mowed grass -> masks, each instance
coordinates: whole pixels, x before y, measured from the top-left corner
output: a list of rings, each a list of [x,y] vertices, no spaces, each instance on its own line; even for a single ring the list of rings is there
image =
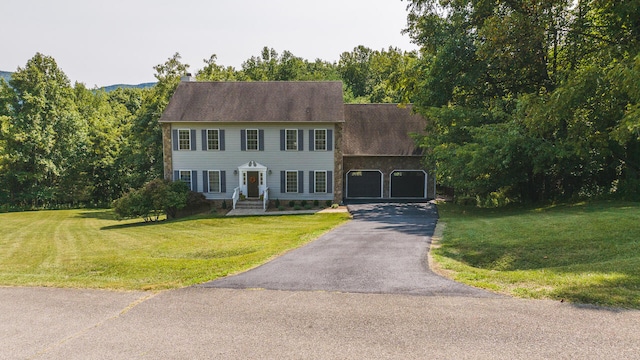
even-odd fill
[[[79,287],[86,288],[154,290],[182,287],[204,282],[254,267],[290,249],[301,246],[348,219],[348,215],[343,213],[281,216],[243,217],[195,217],[146,225],[139,220],[117,221],[110,210],[59,210],[0,214],[0,285],[19,286]]]
[[[530,298],[544,298],[615,307],[640,308],[640,203],[614,202],[602,201],[531,209],[481,209],[444,204],[439,206],[440,221],[446,224],[442,241],[433,248],[432,254],[439,268],[446,274],[456,280],[470,285],[516,296]]]

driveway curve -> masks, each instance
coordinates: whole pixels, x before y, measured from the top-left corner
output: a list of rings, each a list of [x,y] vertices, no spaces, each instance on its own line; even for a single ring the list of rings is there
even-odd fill
[[[318,239],[302,247],[287,253],[270,262],[246,272],[199,285],[203,287],[243,289],[250,288],[296,291],[329,291],[363,293],[487,297],[496,297],[497,295],[448,280],[430,271],[428,267],[427,258],[432,235],[438,218],[436,207],[429,203],[377,203],[350,205],[349,209],[354,219],[325,234]]]

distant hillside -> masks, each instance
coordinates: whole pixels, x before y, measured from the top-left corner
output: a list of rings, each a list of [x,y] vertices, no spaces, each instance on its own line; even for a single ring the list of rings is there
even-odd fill
[[[155,82],[152,82],[148,83],[143,83],[135,85],[123,84],[119,84],[107,86],[100,88],[108,92],[115,90],[119,88],[141,88],[141,89],[153,87],[156,83]]]
[[[154,82],[150,83],[143,83],[135,85],[123,84],[119,84],[107,86],[100,88],[108,92],[115,90],[119,88],[141,88],[141,89],[153,87],[153,86],[157,83]],[[4,80],[8,82],[11,78],[12,74],[12,72],[2,71],[0,71],[0,78],[6,79]]]

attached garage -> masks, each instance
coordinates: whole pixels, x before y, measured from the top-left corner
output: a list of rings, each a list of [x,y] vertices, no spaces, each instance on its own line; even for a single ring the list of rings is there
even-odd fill
[[[335,132],[342,137],[342,164],[337,163],[336,168],[342,170],[342,181],[343,197],[345,201],[355,200],[360,201],[424,201],[434,198],[433,176],[428,174],[423,162],[424,158],[423,149],[417,145],[413,134],[425,135],[426,119],[413,112],[411,105],[401,106],[394,104],[345,104],[345,120],[342,131]]]
[[[390,190],[391,198],[426,198],[426,192],[427,188],[426,179],[426,173],[421,170],[395,170],[391,173],[390,180]]]
[[[346,180],[346,187],[347,191],[346,196],[348,198],[382,198],[382,183],[383,185],[382,173],[378,170],[352,170],[347,173]]]

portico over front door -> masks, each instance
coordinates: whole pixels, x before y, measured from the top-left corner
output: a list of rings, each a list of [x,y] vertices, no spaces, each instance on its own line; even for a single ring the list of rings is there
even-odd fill
[[[247,174],[247,197],[254,198],[258,198],[259,196],[259,172],[257,171],[248,171]]]
[[[245,195],[246,197],[257,198],[264,193],[268,187],[267,184],[267,175],[268,171],[267,167],[254,161],[249,161],[249,162],[239,166],[237,172],[239,175],[239,187],[240,193]]]

